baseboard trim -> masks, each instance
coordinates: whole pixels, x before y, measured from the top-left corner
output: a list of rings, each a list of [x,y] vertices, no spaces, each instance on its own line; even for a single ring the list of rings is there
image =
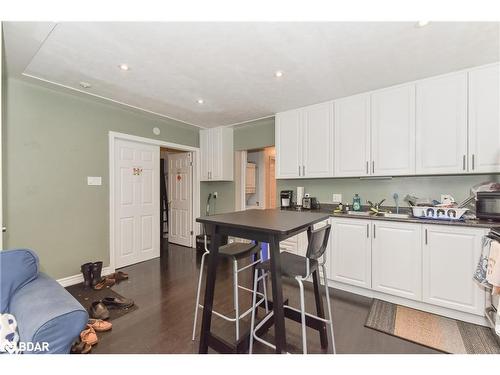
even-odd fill
[[[61,286],[66,287],[77,284],[83,282],[83,276],[81,273],[79,274],[59,279],[57,281]],[[110,267],[104,267],[102,270],[101,274],[104,276],[108,275],[114,272],[115,270]]]

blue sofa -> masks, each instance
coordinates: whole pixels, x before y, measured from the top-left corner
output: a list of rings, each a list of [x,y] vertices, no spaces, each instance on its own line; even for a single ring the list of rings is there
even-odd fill
[[[86,325],[88,318],[88,314],[81,304],[57,282],[39,271],[39,259],[35,252],[25,249],[0,251],[0,312],[13,314],[17,321],[21,343],[40,343],[33,348],[24,352],[29,354],[60,353],[69,353],[72,345]],[[44,342],[48,344],[48,351],[38,350]]]

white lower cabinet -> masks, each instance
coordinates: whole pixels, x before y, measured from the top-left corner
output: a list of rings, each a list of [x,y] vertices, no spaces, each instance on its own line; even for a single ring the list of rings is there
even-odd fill
[[[417,300],[421,300],[422,296],[422,268],[421,225],[412,223],[389,222],[375,221],[372,224],[372,288],[378,291],[411,299]]]
[[[432,305],[476,315],[484,316],[485,300],[485,291],[476,284],[472,279],[481,251],[482,238],[487,233],[488,229],[440,225],[428,225],[389,221],[342,218],[331,218],[332,228],[328,253],[328,267],[329,277],[332,281],[350,285],[346,290],[356,291],[352,286],[372,290],[368,295],[378,298],[383,298],[384,294],[412,300],[425,304]],[[336,285],[342,289],[341,284]],[[378,292],[383,294],[372,294]]]
[[[483,229],[450,227],[435,225],[423,226],[423,301],[432,304],[480,315],[484,315],[485,299],[485,294],[472,279],[481,251],[481,244],[482,238],[485,233]]]
[[[371,256],[370,221],[366,220],[352,219],[336,219],[331,219],[332,227],[330,237],[330,252],[328,272],[333,280],[349,284],[366,288],[371,288]]]

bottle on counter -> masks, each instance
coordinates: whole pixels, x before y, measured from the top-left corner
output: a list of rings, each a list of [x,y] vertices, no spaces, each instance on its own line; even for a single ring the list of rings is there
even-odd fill
[[[358,194],[355,194],[354,198],[353,196],[353,204],[352,206],[354,211],[361,211],[361,198]]]

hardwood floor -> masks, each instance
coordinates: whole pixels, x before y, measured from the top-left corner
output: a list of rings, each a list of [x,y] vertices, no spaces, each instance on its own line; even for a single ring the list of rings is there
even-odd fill
[[[130,266],[122,269],[129,273],[130,279],[113,287],[114,290],[126,297],[134,299],[139,309],[114,320],[112,331],[99,335],[99,344],[93,348],[93,353],[198,353],[198,341],[191,340],[196,288],[199,269],[200,255],[193,249],[170,244],[167,251],[160,258]],[[438,353],[431,349],[363,327],[370,307],[370,299],[333,289],[332,304],[337,353]],[[232,298],[231,269],[228,262],[222,262],[217,278],[214,308],[229,315],[232,311]],[[287,320],[286,324],[288,348],[290,352],[301,353],[300,324]],[[234,336],[234,325],[214,316],[212,327],[221,337],[231,340]],[[322,353],[318,333],[313,330],[307,329],[308,349],[310,353]],[[291,305],[298,306],[298,288],[290,284],[285,284],[284,296],[289,298]],[[240,291],[241,310],[250,306],[252,294]],[[307,293],[306,310],[314,312],[315,307],[312,288],[308,288]],[[272,351],[262,344],[255,343],[255,353],[267,353]],[[239,276],[242,283],[249,286],[250,273],[244,272]],[[249,319],[242,323],[243,330],[249,325]],[[266,337],[272,341],[273,328]],[[200,333],[201,317],[196,331]]]

